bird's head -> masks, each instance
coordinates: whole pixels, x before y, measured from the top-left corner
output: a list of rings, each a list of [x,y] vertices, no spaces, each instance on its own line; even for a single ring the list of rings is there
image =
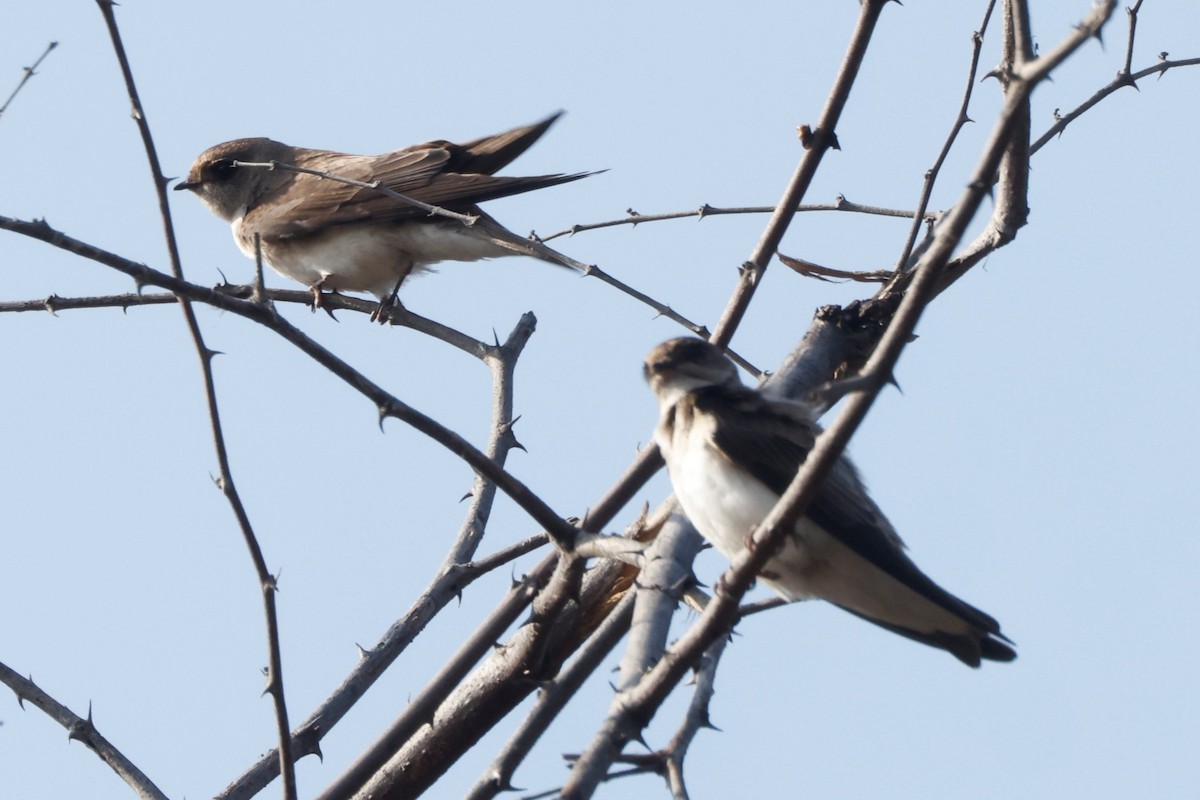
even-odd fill
[[[228,222],[243,215],[269,192],[291,180],[293,176],[289,173],[264,166],[248,166],[253,164],[288,163],[293,149],[282,143],[266,138],[249,138],[230,141],[211,147],[195,159],[185,180],[176,185],[174,190],[191,190],[216,214]]]
[[[740,379],[735,366],[718,347],[704,340],[690,337],[682,337],[667,341],[655,347],[646,358],[644,366],[644,376],[658,399],[661,406],[665,408],[675,403],[682,395],[703,387],[717,385],[741,385]]]

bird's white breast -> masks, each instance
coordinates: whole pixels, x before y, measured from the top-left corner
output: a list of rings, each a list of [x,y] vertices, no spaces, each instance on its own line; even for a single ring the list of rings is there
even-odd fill
[[[803,518],[760,572],[760,582],[788,600],[822,598],[861,614],[870,619],[924,633],[940,631],[960,635],[970,631],[970,626],[956,615],[924,597],[863,558],[809,518]],[[695,527],[716,549],[731,560],[745,547],[749,534],[768,515],[779,499],[775,493],[725,456],[713,442],[714,418],[702,413],[694,414],[691,425],[659,426],[655,437],[666,459],[677,500]]]
[[[729,460],[713,443],[713,418],[697,413],[687,430],[677,425],[669,442],[661,426],[656,433],[656,439],[666,459],[675,495],[688,518],[705,539],[730,560],[743,550],[750,534],[776,504],[779,497],[765,485]],[[781,550],[763,567],[763,583],[787,599],[803,599],[815,596],[806,586],[803,574],[810,560],[806,540],[808,527],[817,527],[803,520],[797,528],[799,534],[787,537]]]

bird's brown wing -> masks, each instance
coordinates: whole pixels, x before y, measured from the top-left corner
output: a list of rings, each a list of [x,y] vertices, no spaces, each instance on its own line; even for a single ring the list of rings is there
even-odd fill
[[[532,146],[561,116],[563,112],[559,111],[539,122],[531,125],[519,127],[502,133],[483,137],[456,146],[452,167],[455,171],[492,175],[516,159]]]
[[[440,139],[378,156],[356,156],[297,149],[295,165],[367,183],[379,182],[385,188],[424,203],[454,211],[472,212],[476,203],[575,180],[591,173],[545,175],[528,177],[498,177],[490,174],[521,154],[548,128],[556,116],[540,123],[458,145]],[[309,235],[332,226],[364,220],[395,221],[429,218],[429,212],[404,200],[376,191],[305,173],[296,173],[294,179],[279,189],[269,202],[251,211],[248,216],[265,238]]]

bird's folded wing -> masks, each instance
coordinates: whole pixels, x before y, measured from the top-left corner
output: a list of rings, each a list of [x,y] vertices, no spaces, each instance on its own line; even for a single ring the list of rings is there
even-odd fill
[[[509,177],[451,171],[447,168],[451,160],[450,143],[436,142],[377,157],[315,157],[303,159],[300,166],[367,183],[378,182],[387,189],[426,204],[455,211],[473,212],[475,205],[485,201],[582,178],[589,173],[524,177]],[[428,211],[405,200],[385,194],[373,188],[363,188],[316,175],[297,173],[274,203],[262,203],[246,217],[265,238],[309,235],[336,225],[371,220],[382,222],[431,219]]]
[[[820,430],[801,404],[766,398],[747,388],[711,387],[695,392],[697,409],[716,416],[714,445],[734,463],[781,496],[807,457]],[[953,596],[931,580],[903,553],[903,544],[887,520],[867,494],[852,465],[843,459],[831,472],[805,512],[807,517],[877,568],[933,602],[983,630],[999,635],[999,624],[992,617]]]

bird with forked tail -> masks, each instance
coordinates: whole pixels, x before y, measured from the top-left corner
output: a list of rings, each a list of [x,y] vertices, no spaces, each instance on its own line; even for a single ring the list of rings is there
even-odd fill
[[[751,531],[767,516],[798,472],[820,431],[807,405],[766,396],[743,385],[733,363],[715,346],[700,339],[678,338],[659,345],[648,356],[643,370],[661,408],[655,439],[665,459],[677,500],[692,524],[719,552],[731,559],[744,549]],[[849,460],[842,458],[826,479],[795,528],[759,574],[761,582],[788,600],[821,598],[887,630],[951,653],[965,664],[978,668],[982,660],[1011,661],[1017,656],[995,619],[939,587],[910,560],[898,535],[868,495]]]

